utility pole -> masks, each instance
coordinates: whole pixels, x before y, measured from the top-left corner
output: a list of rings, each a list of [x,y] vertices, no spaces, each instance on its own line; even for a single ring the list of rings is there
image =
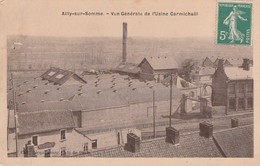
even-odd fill
[[[153,89],[153,133],[154,139],[156,137],[155,126],[155,92]]]
[[[169,121],[169,127],[171,127],[171,122],[172,108],[172,90],[173,82],[172,78],[172,74],[171,72],[170,83],[170,108]]]
[[[17,120],[16,105],[16,95],[14,83],[13,72],[11,75],[12,83],[13,97],[13,102],[14,116],[15,131],[16,148],[16,157],[18,157],[18,141],[17,126]]]

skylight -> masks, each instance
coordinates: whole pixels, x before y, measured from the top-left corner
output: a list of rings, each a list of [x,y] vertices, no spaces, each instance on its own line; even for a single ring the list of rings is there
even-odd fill
[[[55,77],[58,79],[61,79],[64,75],[63,74],[59,74]]]
[[[52,76],[57,72],[52,71],[50,72],[49,73],[49,74],[47,75]]]

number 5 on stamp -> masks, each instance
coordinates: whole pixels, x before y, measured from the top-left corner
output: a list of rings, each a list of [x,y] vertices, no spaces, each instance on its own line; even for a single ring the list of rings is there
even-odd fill
[[[217,39],[217,43],[220,44],[236,44],[247,45],[251,45],[252,14],[252,4],[250,3],[243,3],[219,2],[218,5],[218,24]]]

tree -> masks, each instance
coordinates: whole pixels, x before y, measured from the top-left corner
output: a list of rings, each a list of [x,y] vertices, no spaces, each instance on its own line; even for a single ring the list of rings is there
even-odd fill
[[[199,66],[199,65],[198,61],[195,60],[191,58],[187,59],[186,59],[182,62],[181,69],[179,71],[179,76],[186,80],[187,81],[192,82],[194,78],[194,75],[198,72]]]

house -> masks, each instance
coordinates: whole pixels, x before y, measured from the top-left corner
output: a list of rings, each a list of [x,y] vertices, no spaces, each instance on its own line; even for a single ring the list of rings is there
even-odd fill
[[[244,61],[241,67],[224,67],[223,62],[224,64],[223,60],[220,60],[218,64],[218,68],[213,76],[212,83],[212,105],[215,106],[226,106],[227,112],[230,111],[237,111],[252,110],[253,108],[253,67],[250,66],[249,59],[244,59]]]
[[[9,141],[15,141],[14,139],[17,139],[17,151],[18,157],[49,157],[70,156],[74,153],[86,153],[92,150],[92,140],[86,136],[82,134],[76,130],[72,114],[72,112],[68,110],[40,110],[42,111],[30,112],[22,112],[17,114],[17,138],[13,138],[13,139]],[[11,154],[16,152],[8,152]],[[8,138],[11,139],[12,137]]]
[[[178,65],[173,56],[156,56],[154,57],[148,57],[144,58],[138,66],[139,68],[140,66],[140,78],[144,80],[151,80],[155,79],[158,83],[159,82],[165,78],[171,73],[173,74],[177,74],[179,66]]]

